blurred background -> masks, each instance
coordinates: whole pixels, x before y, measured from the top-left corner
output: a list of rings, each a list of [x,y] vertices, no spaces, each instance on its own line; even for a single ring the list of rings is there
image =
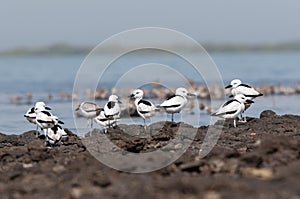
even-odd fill
[[[155,0],[142,2],[137,0],[123,1],[73,1],[69,0],[61,1],[42,1],[29,0],[25,1],[9,0],[3,0],[0,4],[0,22],[1,26],[0,43],[0,107],[1,111],[0,133],[17,134],[35,128],[23,118],[23,114],[38,100],[46,101],[53,109],[53,113],[65,121],[65,128],[75,129],[73,118],[72,97],[80,102],[81,96],[72,95],[74,81],[78,70],[88,53],[101,42],[113,35],[129,29],[144,27],[160,27],[173,29],[181,32],[198,41],[207,51],[217,66],[226,86],[233,78],[240,78],[245,82],[260,88],[265,88],[266,96],[256,100],[256,105],[247,111],[248,116],[258,117],[261,111],[265,109],[275,110],[279,114],[299,114],[299,103],[300,45],[300,28],[299,24],[300,12],[300,2],[291,0],[284,1],[258,0],[243,2],[236,0],[230,0],[222,2],[216,0],[208,1],[179,1],[169,0],[161,1]],[[141,63],[147,63],[154,57],[157,61],[173,67],[184,67],[180,61],[176,61],[172,56],[144,52],[143,56],[137,54],[124,59],[119,64],[134,65],[136,59]],[[110,93],[114,83],[107,81],[98,87],[107,90],[103,98],[97,102],[103,106],[106,98]],[[209,121],[209,115],[203,111],[200,121],[192,121],[192,115],[186,121],[195,125],[207,125]],[[122,49],[122,44],[116,43],[112,49],[107,49],[103,56],[115,49]],[[197,84],[204,83],[191,74],[188,78]],[[192,51],[188,46],[181,46],[174,41],[173,45]],[[117,75],[117,71],[111,71],[110,76]],[[164,116],[155,118],[160,121]],[[204,104],[206,99],[201,99]]]

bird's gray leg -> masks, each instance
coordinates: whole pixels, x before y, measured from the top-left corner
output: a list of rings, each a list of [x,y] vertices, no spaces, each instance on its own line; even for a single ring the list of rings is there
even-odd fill
[[[246,124],[247,120],[246,117],[243,117],[243,122],[245,122]]]
[[[91,125],[90,123],[90,130],[89,133],[90,131],[90,136],[92,136],[93,122],[93,118],[89,119],[91,120],[87,120],[90,121]]]
[[[171,116],[171,121],[174,122],[174,119],[173,114],[175,113],[172,113]]]
[[[44,128],[44,135],[46,139],[47,137],[47,135],[48,131],[47,133],[48,129],[47,127],[45,130]]]
[[[90,126],[90,119],[88,119],[87,122],[87,128],[91,127]]]
[[[239,114],[241,118],[239,118],[239,122],[241,122],[243,118],[242,112]]]
[[[236,129],[236,118],[234,118],[234,126]]]
[[[48,132],[48,128],[44,129],[43,128],[45,139],[46,144],[48,141],[48,137],[47,136]]]
[[[38,130],[38,126],[37,124],[36,131],[36,138],[37,138],[39,134]]]
[[[143,118],[144,122],[144,129],[146,134],[150,137],[152,136],[150,135],[148,135],[146,122],[145,118]]]
[[[144,128],[146,132],[147,128],[145,118],[143,118],[144,122]]]
[[[117,119],[115,119],[115,127],[117,127],[118,126]]]
[[[108,120],[109,121],[109,125],[108,125],[110,129],[112,126],[110,119]]]
[[[241,119],[240,117],[239,122],[244,123],[248,122],[246,121],[246,117],[243,117],[243,113],[242,112],[240,113]]]

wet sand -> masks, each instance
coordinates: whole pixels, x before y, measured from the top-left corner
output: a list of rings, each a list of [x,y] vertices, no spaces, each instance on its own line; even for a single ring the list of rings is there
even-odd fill
[[[120,125],[116,128],[109,130],[108,134],[104,135],[103,131],[95,130],[82,140],[68,130],[69,139],[59,147],[48,148],[44,146],[43,140],[34,138],[34,131],[26,132],[20,135],[8,135],[0,134],[0,194],[2,199],[9,198],[138,198],[204,198],[208,199],[231,198],[300,198],[300,116],[290,115],[277,116],[273,111],[263,111],[259,118],[248,118],[248,122],[244,124],[239,123],[237,128],[232,128],[232,121],[226,121],[223,130],[215,147],[205,158],[201,159],[198,156],[200,148],[207,131],[208,127],[203,126],[196,129],[187,124],[164,122],[153,124],[149,127],[153,137],[143,134],[142,127],[134,125]],[[197,133],[190,146],[180,158],[168,166],[157,171],[144,174],[135,174],[117,171],[106,166],[94,158],[89,151],[108,151],[111,149],[102,147],[101,141],[104,136],[108,138],[116,145],[124,150],[136,153],[144,153],[154,151],[165,146],[169,142],[182,135],[177,134],[179,127],[184,127],[184,133],[193,132]],[[172,152],[179,150],[179,146],[176,142],[168,149]],[[131,134],[125,134],[121,129],[130,129]],[[182,142],[188,142],[188,138],[182,136]],[[88,151],[83,143],[91,144]],[[216,124],[213,128],[220,128]],[[97,141],[98,145],[93,143]]]

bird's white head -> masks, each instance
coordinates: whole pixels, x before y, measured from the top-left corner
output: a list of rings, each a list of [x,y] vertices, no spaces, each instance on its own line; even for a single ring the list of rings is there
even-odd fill
[[[137,99],[142,99],[144,94],[143,90],[139,89],[135,89],[129,97],[131,97]]]
[[[176,95],[178,95],[186,97],[188,92],[187,89],[180,87],[182,88],[177,88],[175,92]]]
[[[255,102],[253,101],[245,96],[245,95],[242,94],[238,94],[233,98],[242,103],[247,103],[250,104]]]
[[[46,107],[45,103],[43,102],[36,102],[35,107]]]
[[[47,107],[44,102],[36,102],[34,109],[36,113],[39,112],[46,110],[51,110],[51,108]]]
[[[55,125],[57,125],[59,120],[58,121],[58,117],[56,116],[52,116],[52,120],[53,120]]]
[[[34,109],[35,113],[37,113],[41,112],[45,110],[45,107],[43,106],[35,106]]]
[[[177,88],[175,92],[176,95],[178,95],[188,98],[192,98],[196,96],[195,94],[189,93],[187,89],[185,88],[179,87],[181,88]]]
[[[241,84],[242,84],[242,81],[239,79],[235,79],[231,81],[230,85],[234,88],[235,88]]]
[[[239,79],[235,79],[231,81],[229,85],[224,88],[226,89],[231,88],[235,88],[239,86],[241,84],[242,84],[241,80]]]
[[[116,95],[110,95],[110,96],[108,100],[116,103],[121,103],[121,101],[120,101],[118,96]]]

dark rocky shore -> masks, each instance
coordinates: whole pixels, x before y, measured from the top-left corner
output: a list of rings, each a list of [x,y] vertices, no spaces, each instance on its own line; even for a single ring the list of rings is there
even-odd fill
[[[1,199],[12,198],[130,198],[201,198],[211,199],[232,198],[300,198],[300,116],[290,115],[277,116],[273,111],[263,111],[259,118],[248,118],[247,124],[239,123],[237,128],[232,128],[232,121],[226,121],[223,130],[217,143],[211,152],[204,158],[199,158],[198,154],[207,131],[208,127],[201,127],[196,129],[186,124],[165,122],[153,124],[149,127],[152,137],[147,136],[140,126],[120,125],[114,129],[109,130],[107,134],[99,130],[94,130],[81,141],[77,136],[68,131],[69,139],[59,147],[47,148],[41,139],[35,139],[33,130],[19,135],[8,135],[0,134],[0,193]],[[106,137],[123,150],[136,153],[144,153],[154,151],[164,146],[178,136],[183,143],[190,139],[184,135],[189,131],[193,131],[197,133],[187,151],[177,160],[168,166],[157,171],[143,174],[135,174],[117,171],[106,166],[94,158],[89,151],[98,150],[102,151],[109,150],[101,145],[101,138]],[[180,143],[176,143],[169,149],[171,154],[180,148]],[[87,149],[83,142],[97,147]],[[183,130],[183,134],[178,135],[179,125]],[[130,129],[130,134],[123,133],[123,129]],[[216,125],[211,128],[221,128]]]

